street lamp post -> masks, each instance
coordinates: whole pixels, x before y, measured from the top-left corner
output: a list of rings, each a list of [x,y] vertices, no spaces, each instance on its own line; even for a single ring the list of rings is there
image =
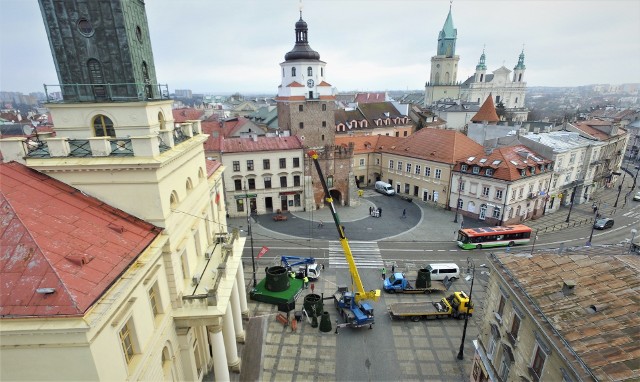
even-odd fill
[[[246,184],[245,182],[244,193],[243,198],[245,202],[245,207],[247,219],[248,227],[248,234],[250,238],[251,250],[252,267],[253,275],[253,287],[256,287],[257,283],[256,276],[256,269],[254,253],[254,245],[253,241],[251,221],[250,217],[250,213],[249,198],[254,196],[253,195],[248,194]]]
[[[458,222],[458,218],[460,203],[461,185],[462,180],[461,173],[459,174],[458,185],[458,197],[456,203],[456,211],[454,219],[455,224],[456,223]]]
[[[586,246],[591,246],[593,234],[594,232],[595,226],[598,216],[598,206],[595,205],[595,202],[593,207],[594,213],[594,220],[591,229],[591,231],[589,239],[586,244]]]
[[[471,270],[471,283],[469,295],[469,299],[467,307],[467,312],[465,315],[465,320],[463,330],[462,338],[460,348],[457,357],[458,360],[463,360],[464,356],[463,354],[464,350],[464,346],[469,315],[468,310],[472,308],[472,295],[473,285],[475,277],[475,266],[473,261],[469,256],[467,259],[467,273]]]
[[[567,224],[570,220],[570,216],[571,216],[572,209],[574,202],[576,190],[577,186],[573,189],[570,200],[570,206],[568,214],[566,220]]]
[[[616,208],[618,204],[618,200],[621,193],[622,187],[623,189],[624,180],[626,176],[626,169],[623,168],[624,174],[623,172],[623,177],[621,183],[618,187],[618,191],[617,195],[616,200],[613,207]]]

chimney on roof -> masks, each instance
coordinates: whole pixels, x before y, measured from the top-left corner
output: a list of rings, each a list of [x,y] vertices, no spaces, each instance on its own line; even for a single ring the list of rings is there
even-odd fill
[[[565,280],[563,284],[562,291],[562,292],[564,296],[568,296],[574,294],[576,283],[574,280]]]

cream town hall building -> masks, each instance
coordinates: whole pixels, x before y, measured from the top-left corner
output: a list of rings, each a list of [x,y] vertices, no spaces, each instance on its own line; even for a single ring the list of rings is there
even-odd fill
[[[243,268],[241,258],[245,240],[227,230],[222,181],[223,165],[205,158],[200,121],[190,121],[174,126],[170,99],[166,98],[167,87],[157,84],[144,4],[138,0],[117,0],[79,3],[73,0],[39,0],[61,85],[46,92],[60,92],[64,99],[47,103],[55,124],[55,137],[0,138],[0,149],[4,163],[0,164],[0,204],[4,213],[0,238],[3,250],[0,319],[0,380],[202,380],[207,373],[210,380],[230,380],[230,373],[241,369],[237,343],[244,341],[243,316],[248,314]]]

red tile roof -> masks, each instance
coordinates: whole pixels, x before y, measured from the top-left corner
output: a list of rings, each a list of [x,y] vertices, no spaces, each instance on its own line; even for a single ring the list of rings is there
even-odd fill
[[[355,102],[358,103],[385,102],[386,101],[385,96],[385,92],[373,92],[371,93],[357,93],[355,97]]]
[[[222,152],[226,153],[249,152],[284,150],[291,150],[300,149],[303,147],[301,142],[297,136],[281,137],[265,137],[259,136],[255,141],[251,138],[222,138]]]
[[[492,178],[513,181],[532,176],[541,173],[540,166],[545,165],[552,162],[522,144],[514,146],[503,147],[493,150],[489,155],[482,150],[466,158],[461,158],[458,164],[454,167],[454,171],[460,171],[461,164],[466,164],[470,167],[467,172],[472,172],[471,166],[480,166],[480,175],[484,175],[484,171],[487,167],[493,170]],[[531,174],[531,167],[535,167],[535,174]],[[522,176],[521,170],[525,170],[525,176]]]
[[[108,289],[130,265],[159,234],[161,229],[106,204],[48,176],[15,162],[0,164],[0,210],[0,248],[0,317],[42,316],[82,316]],[[38,288],[53,288],[53,293],[38,293]]]
[[[316,86],[332,86],[332,85],[326,82],[327,81],[323,81]]]
[[[612,130],[612,122],[607,121],[595,120],[587,120],[585,121],[577,122],[573,124],[574,127],[588,135],[600,141],[606,141],[614,137],[626,134],[626,130],[618,128],[616,134],[611,135],[603,130]],[[599,129],[595,126],[601,127],[603,129]]]
[[[470,121],[478,123],[487,122],[497,122],[500,120],[496,112],[495,106],[493,100],[491,92],[476,114]]]
[[[180,109],[174,109],[172,110],[174,122],[179,123],[185,122],[188,120],[201,120],[204,115],[204,110],[192,108],[182,108]]]
[[[303,87],[305,86],[295,81],[294,81],[292,82],[288,85],[286,86],[289,87]]]
[[[219,161],[216,160],[206,159],[205,163],[206,163],[207,172],[207,176],[209,177],[214,174],[217,169],[222,165]]]
[[[340,145],[348,147],[349,143],[354,143],[354,154],[358,154],[369,153],[375,152],[378,146],[378,142],[381,136],[380,135],[364,136],[347,136],[343,135],[341,136],[337,135],[335,138],[336,145]]]
[[[406,138],[396,138],[394,145],[382,147],[381,151],[398,154],[404,156],[451,164],[455,164],[457,159],[469,157],[482,150],[482,146],[461,133],[456,131],[451,130],[427,129],[420,130]]]

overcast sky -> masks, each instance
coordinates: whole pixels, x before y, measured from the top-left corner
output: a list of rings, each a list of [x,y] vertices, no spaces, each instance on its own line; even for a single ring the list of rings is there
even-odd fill
[[[525,78],[529,86],[574,86],[601,83],[640,83],[640,0],[600,0],[545,1],[539,0],[465,1],[455,0],[452,6],[453,23],[458,32],[456,52],[460,57],[458,80],[463,81],[473,73],[485,45],[488,72],[494,71],[503,65],[512,70],[524,45],[526,71]],[[280,64],[295,42],[294,25],[299,17],[299,0],[145,0],[158,81],[169,85],[170,90],[190,89],[196,92],[218,93],[229,92],[276,94],[280,79]],[[436,54],[437,38],[449,11],[449,0],[304,0],[303,19],[309,24],[309,44],[327,64],[326,79],[339,91],[422,90],[429,77],[431,55]],[[0,11],[4,16],[0,26],[0,91],[43,91],[42,84],[58,84],[57,78],[37,0],[0,0]]]

